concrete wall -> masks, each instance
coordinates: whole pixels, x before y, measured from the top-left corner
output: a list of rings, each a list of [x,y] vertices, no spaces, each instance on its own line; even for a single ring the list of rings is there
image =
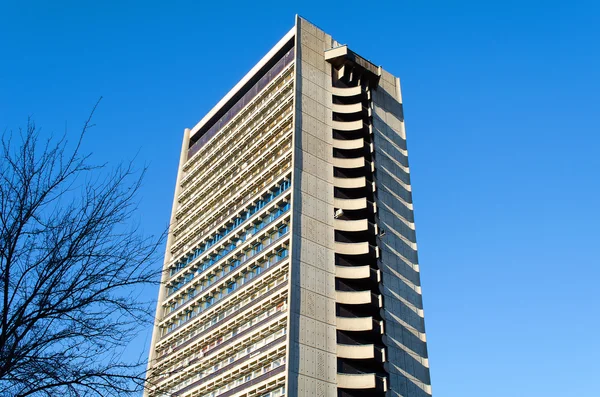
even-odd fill
[[[411,192],[405,129],[399,80],[383,69],[378,88],[373,91],[373,125],[379,226],[386,234],[377,241],[381,251],[382,289],[384,296],[385,324],[388,363],[387,368],[390,375],[391,396],[422,397],[431,395],[431,391],[424,323],[420,279]]]
[[[290,308],[290,330],[288,396],[336,396],[336,375],[335,282],[333,218],[333,179],[331,123],[331,67],[324,59],[323,51],[332,46],[331,38],[303,19],[297,18],[296,46],[297,50],[294,167],[292,185],[294,192],[292,204],[293,215],[292,226],[293,231],[292,252]]]

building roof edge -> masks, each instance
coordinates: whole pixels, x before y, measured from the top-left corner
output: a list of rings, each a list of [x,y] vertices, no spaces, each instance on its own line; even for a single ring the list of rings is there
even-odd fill
[[[190,138],[192,137],[238,92],[252,78],[272,57],[294,37],[297,28],[294,25],[279,41],[234,87],[191,129]]]

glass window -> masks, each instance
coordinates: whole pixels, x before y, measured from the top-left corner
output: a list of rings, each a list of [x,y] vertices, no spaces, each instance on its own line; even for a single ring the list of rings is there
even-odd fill
[[[283,248],[285,249],[278,250],[277,253],[278,258],[281,259],[288,256],[288,252],[287,248]]]
[[[237,284],[236,282],[232,282],[227,285],[227,293],[229,293],[233,292],[237,288]]]

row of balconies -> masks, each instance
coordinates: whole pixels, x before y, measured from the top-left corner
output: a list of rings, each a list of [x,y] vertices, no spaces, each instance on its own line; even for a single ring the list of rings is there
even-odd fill
[[[293,63],[285,67],[279,74],[272,79],[268,85],[263,88],[260,92],[241,109],[224,125],[219,126],[218,122],[209,129],[204,135],[210,140],[221,135],[231,132],[232,127],[236,126],[236,124],[247,119],[252,119],[248,116],[250,112],[260,108],[259,101],[264,101],[265,95],[274,89],[279,92],[285,86],[293,80],[294,75],[293,68]],[[209,160],[210,156],[218,153],[218,150],[212,151],[199,152],[202,148],[194,148],[195,144],[188,149],[188,160],[183,167],[183,172],[188,172],[191,167],[203,161]],[[205,137],[205,143],[208,142]],[[201,147],[207,147],[205,144]]]
[[[251,302],[258,302],[257,297],[261,294],[265,294],[279,285],[287,283],[287,272],[289,261],[282,261],[275,266],[268,269],[259,276],[254,278],[247,283],[238,291],[234,294],[230,294],[223,299],[217,302],[211,307],[201,313],[179,327],[175,328],[172,332],[163,334],[157,346],[158,351],[164,346],[170,346],[175,342],[187,339],[194,340],[194,344],[203,344],[202,340],[198,337],[211,327],[207,320],[226,313],[230,307],[243,303],[244,307],[253,306],[246,304]],[[222,326],[218,328],[218,334],[226,333],[227,330],[235,325],[234,323],[222,323]],[[180,350],[186,343],[177,345],[173,350]],[[248,303],[248,298],[253,298]],[[237,313],[232,317],[236,318]],[[215,324],[219,322],[217,318]]]
[[[187,254],[177,258],[169,264],[170,281],[180,276],[188,266],[196,264],[206,259],[207,254],[215,253],[220,250],[228,239],[233,233],[240,234],[250,223],[262,218],[267,212],[271,212],[281,205],[280,199],[282,195],[285,195],[290,185],[288,177],[285,177],[249,202],[240,208],[234,208],[229,210],[226,217],[221,218],[217,229],[208,234],[209,238],[189,250]]]
[[[216,269],[215,264],[225,264],[224,259],[233,259],[232,253],[239,252],[246,248],[258,238],[257,234],[263,235],[276,233],[282,226],[280,220],[285,220],[286,213],[289,209],[289,196],[285,196],[265,208],[240,222],[237,229],[232,223],[228,229],[223,228],[220,233],[201,246],[191,251],[188,261],[182,258],[180,270],[175,272],[165,285],[169,291],[168,296],[172,299],[172,293],[183,287],[201,273],[209,269]]]
[[[235,167],[232,166],[221,171],[210,180],[198,185],[198,188],[194,187],[189,188],[197,191],[191,198],[184,203],[180,203],[176,213],[177,226],[173,232],[177,234],[188,225],[198,207],[205,207],[224,198],[222,192],[227,192],[233,186],[251,178],[250,177],[256,170],[265,168],[288,148],[291,147],[291,129],[282,134],[270,147],[257,148],[261,154],[246,160],[241,159]]]
[[[285,328],[263,337],[257,341],[253,341],[258,337],[253,337],[247,340],[238,338],[241,332],[234,336],[238,341],[232,346],[214,355],[211,350],[207,349],[208,341],[203,349],[193,353],[178,361],[168,369],[162,366],[163,370],[172,375],[167,378],[160,381],[171,382],[174,376],[181,377],[188,377],[193,372],[197,372],[201,370],[213,367],[219,363],[232,362],[233,359],[238,359],[250,351],[254,351],[264,346],[274,339],[278,339],[282,334],[285,334]],[[274,303],[269,299],[257,307],[263,312],[255,310],[245,313],[241,318],[244,322],[248,322],[248,318],[258,318],[260,313],[272,312],[273,310],[277,313],[286,311],[286,307],[285,301],[277,301]],[[287,299],[287,294],[279,292],[273,299]],[[225,340],[233,339],[230,337],[221,337]],[[169,352],[177,351],[171,349]],[[274,318],[270,314],[269,318]]]
[[[263,379],[255,381],[251,381],[249,385],[246,386],[234,395],[237,397],[286,397],[286,385],[287,373],[284,367],[271,371],[263,376]],[[221,397],[228,397],[226,396],[218,396]]]
[[[176,256],[180,255],[187,244],[195,242],[198,238],[202,238],[204,234],[209,232],[209,229],[218,226],[219,220],[226,216],[232,207],[243,206],[267,186],[287,172],[291,166],[291,150],[287,150],[260,173],[250,178],[249,182],[241,186],[232,185],[228,192],[222,192],[219,202],[216,206],[209,206],[216,201],[214,197],[196,208],[192,216],[185,224],[181,223],[176,226],[178,232],[185,230],[174,242],[171,247],[171,251],[172,255]]]
[[[259,396],[264,396],[264,393],[275,388],[279,388],[284,385],[286,373],[286,366],[284,362],[282,365],[269,371],[265,372],[237,387],[220,394],[216,394],[215,397],[229,397],[234,396],[238,397]],[[251,389],[244,393],[245,389]]]
[[[218,269],[221,273],[231,273],[223,271],[233,259],[240,257],[240,263],[230,270],[233,270],[239,266],[245,267],[251,262],[255,262],[263,259],[267,254],[272,253],[282,245],[282,239],[287,231],[289,220],[289,214],[284,213],[260,229],[255,235],[251,235],[250,238],[237,239],[233,236],[225,241],[226,244],[217,246],[218,247],[232,247],[232,249],[227,251],[223,250],[224,255],[216,262],[209,266],[204,266],[195,270],[190,269],[187,278],[179,277],[181,281],[177,283],[179,289],[170,295],[163,303],[163,307],[167,307],[180,301],[183,295],[200,286],[201,282],[205,281],[208,275],[213,274],[213,279],[208,283],[212,286],[222,277],[218,277],[214,274]],[[244,251],[250,251],[253,245],[260,244],[259,240],[269,238],[268,246],[260,246],[260,249],[247,255]],[[167,288],[178,280],[173,280],[165,286]],[[217,251],[211,250],[210,253],[214,253]],[[223,274],[223,278],[229,275]]]
[[[268,248],[271,252],[264,256],[265,261],[253,261],[248,267],[246,263],[242,263],[240,269],[232,269],[232,271],[217,277],[200,292],[196,295],[192,295],[191,299],[184,303],[173,312],[167,314],[161,322],[161,326],[166,327],[169,323],[176,323],[177,317],[184,318],[187,312],[192,311],[198,315],[207,310],[222,299],[235,292],[240,288],[273,267],[277,266],[280,262],[287,259],[287,252],[280,251],[278,252],[274,249]],[[215,283],[219,283],[223,278],[227,278],[236,282],[225,282],[226,288],[212,288]],[[212,291],[207,294],[201,295],[204,291]],[[206,303],[210,300],[209,304]]]
[[[248,354],[257,354],[256,352],[271,344],[272,340],[286,339],[285,321],[287,317],[283,313],[279,312],[277,314],[261,321],[257,323],[252,327],[247,329],[232,337],[220,341],[221,343],[208,349],[206,345],[202,351],[198,350],[199,355],[197,354],[190,355],[177,361],[170,361],[162,364],[168,364],[155,369],[157,375],[161,373],[168,374],[168,378],[161,379],[158,383],[167,384],[176,383],[176,379],[187,378],[198,372],[211,372],[211,366],[214,370],[214,365],[220,365],[243,358]],[[269,343],[261,343],[267,341]]]
[[[379,253],[375,237],[379,232],[375,219],[376,207],[374,203],[375,185],[373,181],[374,165],[372,158],[372,145],[371,110],[369,104],[370,92],[359,84],[353,87],[347,87],[352,81],[339,81],[335,78],[350,73],[347,69],[343,71],[334,70],[332,118],[333,139],[334,197],[335,217],[333,225],[335,235],[336,279],[336,312],[338,372],[337,377],[338,395],[354,395],[354,390],[369,390],[370,395],[380,395],[387,390],[387,379],[383,364],[386,360],[384,346],[382,342],[383,322],[381,315],[382,296],[379,290],[380,274],[377,264]]]
[[[291,122],[293,96],[289,95],[274,109],[270,113],[264,117],[264,121],[250,131],[240,131],[240,135],[246,138],[239,142],[232,142],[223,152],[220,157],[198,169],[201,173],[193,178],[188,179],[184,178],[181,183],[182,192],[178,195],[178,203],[183,204],[194,198],[193,194],[202,191],[202,187],[207,183],[217,178],[225,172],[251,158],[256,151],[266,147],[266,140],[275,135]]]
[[[264,372],[281,366],[285,361],[279,359],[285,356],[285,346],[281,346],[281,342],[286,342],[284,337],[278,345],[272,346],[266,351],[261,352],[257,355],[250,355],[214,372],[210,376],[188,379],[185,386],[177,391],[177,395],[182,397],[192,390],[199,395],[203,395],[212,391],[223,391],[219,394],[215,393],[215,395],[222,395],[226,392],[235,389],[241,385],[247,386],[252,379],[255,379]],[[272,364],[276,362],[275,366]]]
[[[216,237],[227,224],[232,222],[243,213],[248,211],[250,207],[255,206],[262,200],[278,189],[285,188],[284,190],[289,188],[291,174],[282,172],[279,176],[276,169],[272,169],[268,177],[264,180],[258,181],[260,186],[254,186],[255,193],[252,196],[248,195],[235,204],[231,202],[231,197],[228,201],[229,207],[221,206],[215,211],[205,214],[192,225],[193,229],[186,234],[192,234],[187,241],[192,240],[194,247],[189,246],[193,244],[186,244],[182,250],[180,246],[178,251],[172,251],[174,256],[171,266],[182,259],[185,253],[187,256],[203,242]]]
[[[223,389],[228,391],[234,388],[231,384],[225,389],[215,382],[220,382],[214,377],[220,374],[213,373],[207,377],[200,379],[196,376],[195,382],[192,382],[192,378],[188,377],[184,379],[180,375],[170,379],[171,380],[166,380],[166,384],[171,385],[176,384],[181,385],[183,381],[184,388],[180,386],[176,388],[171,387],[171,391],[175,392],[178,395],[188,395],[188,391],[191,392],[193,388],[195,394],[197,390],[204,390],[204,392],[208,392],[212,389],[216,389],[217,393],[216,395],[223,395]],[[210,334],[206,332],[210,330],[205,330],[201,334],[197,334],[195,338],[189,340],[187,346],[181,345],[177,349],[183,349],[174,355],[169,353],[164,357],[168,360],[161,364],[166,365],[173,362],[172,358],[176,359],[179,358],[184,365],[188,367],[193,364],[189,359],[184,362],[181,360],[184,356],[180,355],[185,351],[189,351],[193,349],[193,345],[200,347],[196,344],[207,337],[214,339],[218,338],[219,343],[224,340],[224,336],[219,338],[215,333]],[[255,158],[242,159],[240,161],[252,162],[253,159],[256,158],[265,159],[273,157],[264,151],[271,148],[269,145],[264,145],[264,141],[269,137],[261,137],[263,140],[255,139],[259,137],[257,135],[250,140],[250,144],[246,151],[242,154],[245,156],[251,156]],[[255,338],[247,332],[251,332],[255,333],[260,330],[263,324],[254,324],[252,327],[247,329],[243,332],[235,332],[229,337],[227,342],[220,343],[219,348],[227,348],[227,352],[230,352],[231,347],[226,347],[225,344],[230,344],[233,339],[245,338],[249,340],[244,334],[248,334],[253,339]],[[245,313],[237,312],[236,314],[238,319],[245,319],[246,323],[251,319],[246,316],[251,315],[257,310],[254,310],[261,307],[260,303],[263,297],[271,291],[267,290],[265,295],[260,296],[258,300],[253,301],[248,304],[251,308],[245,310]],[[192,178],[206,188],[202,191],[210,190],[212,195],[214,192],[214,188],[209,189],[207,182],[210,186],[210,180],[205,176],[206,172],[212,172],[207,170],[201,177],[198,177],[198,173],[194,172],[196,175],[187,175],[190,177],[182,184],[186,185],[188,181],[192,181]],[[231,368],[222,368],[218,371],[223,373],[226,377],[228,379],[237,372],[241,375],[241,379],[246,383],[248,377],[245,373],[252,370],[252,368],[246,367],[249,368],[241,372],[239,369]],[[224,161],[229,161],[228,158],[220,157],[218,161],[211,165],[212,170],[219,169],[220,175],[214,175],[211,180],[216,181],[218,178],[218,183],[222,185],[228,184],[223,180],[227,176],[220,171],[224,167],[220,167],[217,163],[221,163]],[[247,361],[250,357],[253,361],[264,360],[262,353],[262,351],[256,351],[247,355],[243,360]],[[263,127],[271,121],[272,115],[273,113],[267,117],[259,117],[263,120],[257,128]],[[269,129],[270,134],[263,134],[270,136],[277,132],[277,127],[281,127],[281,123],[279,119],[278,124]],[[230,328],[226,325],[221,323],[221,318],[219,315],[219,329],[217,333],[221,333],[226,328]],[[288,97],[283,103],[277,103],[281,105],[278,109],[282,109],[290,103],[292,97]],[[196,183],[192,186],[185,186],[189,188],[186,189],[188,194],[195,189],[198,189],[200,185]],[[201,361],[207,363],[213,360],[206,356],[204,356],[201,358],[196,358],[196,362]],[[180,207],[178,213],[179,217],[191,207],[188,206],[185,208]],[[228,365],[229,367],[234,366],[239,366],[242,362],[242,358]],[[198,197],[189,197],[194,199],[194,206],[198,201],[202,202],[202,199],[199,195]],[[244,173],[252,172],[252,166],[244,168]],[[235,303],[235,295],[233,298],[229,300],[231,304]],[[285,342],[285,336],[278,341],[278,343]],[[263,280],[269,286],[270,284],[268,278]],[[240,291],[238,295],[246,295],[245,291]],[[210,349],[206,354],[214,353],[214,349]],[[200,169],[200,165],[197,163],[195,170],[196,171]],[[231,144],[231,142],[227,142],[229,148],[234,149]],[[285,349],[277,354],[282,355],[285,353]],[[241,136],[247,136],[253,134],[238,134]],[[208,157],[210,156],[202,156],[205,162]],[[289,88],[290,84],[287,84],[285,89]],[[280,326],[284,324],[277,320]],[[264,368],[261,368],[260,375],[263,372]],[[273,99],[278,100],[277,98],[270,99],[272,104]],[[179,369],[187,370],[188,369],[183,367]],[[246,175],[246,179],[250,179],[250,177]],[[237,248],[243,249],[243,245]],[[210,384],[206,386],[206,382],[210,382]],[[277,287],[283,287],[283,284],[282,284]],[[231,321],[227,324],[234,324]],[[251,120],[256,120],[256,118],[251,118]],[[221,150],[220,155],[224,154]],[[239,151],[239,148],[234,148],[238,151]],[[281,289],[279,290],[282,292],[285,290]],[[255,152],[255,156],[251,154]],[[203,204],[207,204],[205,200]],[[284,314],[280,311],[280,315]],[[264,319],[268,321],[272,319]],[[270,328],[270,327],[267,323],[267,327]],[[173,353],[172,348],[170,353]],[[282,138],[281,141],[286,138]],[[276,147],[278,145],[272,145]],[[195,304],[191,302],[193,306]],[[228,319],[222,319],[225,321]],[[202,337],[203,334],[206,337]],[[236,385],[239,385],[239,381]]]
[[[212,389],[219,384],[227,383],[232,379],[238,378],[243,374],[251,373],[258,367],[262,367],[266,364],[282,357],[285,352],[286,333],[284,328],[274,331],[270,327],[266,329],[267,333],[263,332],[253,335],[252,340],[258,339],[259,342],[246,340],[247,343],[236,346],[237,353],[231,351],[231,348],[226,350],[227,356],[218,357],[218,360],[208,359],[185,360],[179,367],[168,369],[170,375],[168,379],[159,379],[153,382],[157,390],[173,392],[180,392],[172,395],[182,396],[192,388],[195,393],[202,390]],[[202,365],[197,365],[200,360]],[[284,360],[278,360],[281,364]]]
[[[231,348],[227,349],[216,355],[208,356],[200,355],[187,358],[167,369],[168,377],[159,378],[155,383],[160,385],[163,388],[171,387],[184,381],[188,382],[198,380],[208,381],[217,376],[221,373],[243,363],[249,359],[268,351],[286,341],[286,331],[284,327],[261,337],[258,341],[249,343],[256,338],[251,338],[244,341]]]
[[[247,322],[247,318],[257,316],[264,311],[273,307],[286,306],[287,297],[286,284],[284,281],[271,288],[267,292],[259,294],[257,290],[252,294],[244,294],[244,297],[239,301],[231,300],[227,306],[221,306],[219,311],[214,311],[212,317],[206,317],[204,321],[196,326],[187,330],[188,332],[181,334],[177,340],[170,340],[168,344],[163,340],[157,343],[157,348],[159,360],[162,360],[167,355],[173,352],[186,351],[189,344],[205,343],[211,337],[217,333],[221,335],[225,330],[233,330],[238,326]],[[191,352],[192,359],[195,354]]]
[[[213,365],[231,355],[244,350],[262,340],[278,332],[286,327],[287,321],[286,310],[278,310],[273,314],[256,322],[240,331],[235,334],[228,333],[228,336],[224,336],[220,331],[199,339],[195,338],[190,343],[186,344],[185,349],[172,351],[165,357],[161,357],[154,368],[157,373],[164,372],[173,372],[174,374],[190,365],[200,369],[212,364]],[[247,318],[244,324],[250,322]]]
[[[255,117],[245,117],[241,122],[236,125],[232,124],[224,128],[212,138],[213,141],[211,145],[205,146],[206,149],[200,154],[192,158],[183,165],[184,176],[181,181],[182,185],[188,183],[191,179],[195,177],[200,170],[220,157],[219,154],[228,149],[230,142],[236,143],[239,141],[244,141],[248,138],[239,132],[243,130],[253,129],[256,125],[248,124],[255,121]],[[258,107],[254,109],[247,109],[252,111],[254,115],[264,113],[267,108],[272,106],[273,102],[279,100],[282,96],[287,95],[287,91],[292,88],[293,77],[291,78],[292,74],[288,74],[289,79],[280,87],[273,91],[266,101]]]
[[[266,278],[262,275],[259,275],[262,282],[258,284],[254,283],[251,289],[264,291],[264,293],[268,292],[270,288],[264,288],[273,283],[273,287],[286,282],[287,278],[285,274],[281,275],[281,268],[279,268],[271,273],[268,268],[265,272],[272,276]],[[233,331],[236,325],[236,321],[227,323],[217,330],[217,332],[224,335],[229,331]],[[188,324],[195,319],[194,317],[184,318],[184,323],[180,325],[180,328]],[[249,291],[235,291],[242,295],[249,295]],[[224,301],[231,298],[231,294],[225,296],[220,300]],[[221,311],[217,311],[217,313],[226,314],[224,306]],[[229,304],[235,305],[235,298]],[[257,279],[258,276],[250,280],[249,283]],[[202,315],[205,310],[201,310],[198,315]],[[273,280],[273,282],[269,282],[269,280]],[[247,288],[247,284],[243,286]],[[206,335],[209,336],[214,336],[214,332],[213,335]],[[210,326],[206,327],[203,328],[210,328]]]
[[[238,173],[245,171],[251,164],[255,163],[257,159],[261,159],[268,151],[272,151],[291,135],[291,128],[292,116],[290,113],[278,126],[278,128],[272,130],[272,134],[266,134],[256,139],[257,143],[249,147],[245,152],[241,153],[234,159],[221,159],[224,163],[214,164],[207,172],[202,174],[194,183],[187,188],[190,192],[195,191],[185,201],[180,202],[176,212],[176,219],[181,219],[185,217],[186,213],[206,195],[207,189],[213,189],[216,182],[224,186],[232,178],[236,177]]]
[[[262,164],[265,168],[261,168],[256,165],[250,168],[244,173],[248,182],[240,187],[244,180],[240,179],[235,183],[230,183],[228,189],[222,190],[193,207],[193,211],[184,218],[178,221],[172,232],[175,238],[172,249],[174,251],[203,231],[208,232],[208,229],[214,226],[231,211],[232,206],[243,206],[255,195],[274,180],[280,177],[289,168],[291,161],[291,142],[288,137],[287,143],[273,157],[272,161]]]

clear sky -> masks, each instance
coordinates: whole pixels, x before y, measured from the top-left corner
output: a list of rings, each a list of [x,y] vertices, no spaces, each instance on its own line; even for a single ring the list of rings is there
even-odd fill
[[[593,1],[307,1],[248,2],[216,1],[0,1],[0,129],[9,130],[25,125],[30,114],[47,133],[77,132],[99,95],[104,97],[86,144],[96,160],[113,163],[134,158],[151,167],[142,192],[142,222],[146,232],[160,232],[169,219],[183,128],[193,126],[292,26],[297,12],[351,48],[401,78],[410,156],[433,390],[435,397],[511,397],[515,396],[600,397],[600,258],[600,175],[600,5]],[[140,336],[139,349],[147,348],[149,332]]]

